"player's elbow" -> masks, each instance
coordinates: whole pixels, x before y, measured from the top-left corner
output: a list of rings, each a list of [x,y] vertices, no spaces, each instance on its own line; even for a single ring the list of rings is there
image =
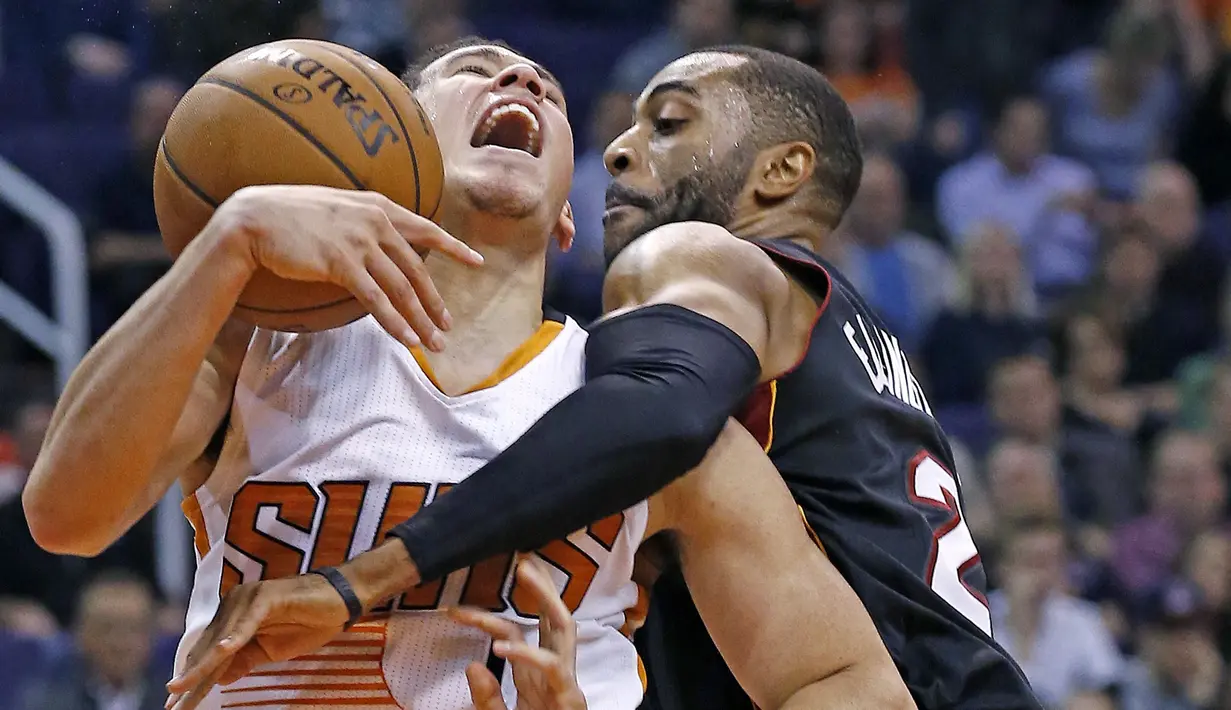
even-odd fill
[[[824,708],[839,706],[853,710],[917,710],[917,706],[893,664],[887,658],[883,661],[875,660],[854,663],[812,683],[794,693],[778,707],[782,710],[820,710]]]
[[[692,470],[701,464],[711,448],[721,435],[727,421],[727,417],[706,417],[695,410],[681,409],[664,402],[664,417],[661,444],[665,455],[675,459],[680,470]]]
[[[917,706],[897,669],[886,656],[884,659],[871,660],[859,663],[847,671],[850,675],[846,680],[846,684],[852,688],[851,698],[854,702],[849,707],[860,710],[917,710]]]
[[[918,710],[918,707],[897,670],[891,666],[874,674],[869,682],[874,684],[870,692],[872,696],[864,706],[869,710],[875,708],[881,710]]]
[[[33,477],[22,493],[22,504],[31,537],[40,548],[54,554],[93,557],[104,551],[109,544],[90,531],[79,517],[73,514],[72,497],[51,490],[35,481]]]
[[[681,411],[677,410],[673,417],[673,430],[677,444],[687,448],[699,461],[720,436],[728,420],[727,416],[716,415],[711,417],[703,415],[695,410]]]

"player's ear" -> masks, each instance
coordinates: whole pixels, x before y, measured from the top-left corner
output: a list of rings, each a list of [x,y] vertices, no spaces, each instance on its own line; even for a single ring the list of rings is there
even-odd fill
[[[758,154],[754,171],[751,177],[754,183],[751,187],[758,198],[769,201],[781,200],[794,194],[810,180],[816,170],[816,155],[812,146],[805,142],[796,141],[781,144],[765,149]]]
[[[562,209],[555,227],[552,232],[561,250],[565,252],[570,251],[576,231],[576,228],[571,203],[566,200]]]

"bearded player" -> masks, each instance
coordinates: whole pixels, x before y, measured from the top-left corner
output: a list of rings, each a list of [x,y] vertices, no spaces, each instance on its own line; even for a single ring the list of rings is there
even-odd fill
[[[761,442],[807,516],[830,559],[859,594],[920,708],[1039,708],[1021,671],[992,639],[982,563],[962,515],[960,487],[949,446],[897,341],[840,273],[815,255],[841,218],[859,184],[862,160],[850,110],[820,73],[786,57],[754,48],[732,47],[694,53],[669,65],[652,80],[637,102],[635,125],[608,147],[606,161],[614,177],[605,220],[609,266],[604,294],[607,317],[593,329],[587,345],[586,386],[561,401],[522,437],[439,503],[390,531],[395,538],[372,551],[384,576],[406,584],[428,581],[505,549],[529,549],[652,494],[696,465],[735,413]],[[746,707],[708,639],[676,569],[664,574],[653,590],[650,618],[640,637],[651,679],[650,708]],[[258,610],[234,610],[245,628],[272,623],[297,601],[271,599]],[[318,579],[294,599],[337,609],[342,597]]]
[[[440,292],[424,291],[423,302],[436,324],[449,326],[450,349],[440,353],[441,334],[414,317],[409,280],[389,280],[385,261],[389,251],[429,245],[473,263],[468,250],[429,223],[375,196],[311,187],[249,188],[226,202],[169,273],[91,352],[69,384],[23,500],[39,543],[59,552],[93,553],[110,543],[179,480],[196,533],[199,564],[178,666],[192,662],[188,652],[211,618],[247,603],[255,581],[311,571],[345,591],[352,587],[333,566],[367,548],[394,524],[439,499],[581,383],[586,334],[571,321],[552,319],[541,307],[545,253],[552,235],[566,244],[573,231],[566,203],[573,149],[562,94],[550,73],[506,48],[482,41],[448,48],[409,78],[435,125],[445,161],[444,227],[484,256],[479,272],[435,256],[426,265]],[[340,706],[462,708],[503,685],[503,696],[531,708],[524,668],[549,655],[540,675],[555,681],[549,708],[583,697],[591,708],[635,708],[643,693],[637,654],[621,631],[638,596],[631,578],[634,552],[643,536],[668,529],[679,541],[685,575],[733,669],[765,707],[819,707],[837,697],[851,707],[902,707],[910,701],[859,602],[808,537],[785,487],[748,432],[732,424],[704,464],[657,495],[562,536],[538,550],[577,636],[569,673],[551,675],[557,648],[533,648],[542,598],[533,576],[513,577],[514,556],[498,555],[433,585],[355,589],[386,604],[344,608],[302,653],[287,651],[303,630],[325,620],[310,614],[274,630],[177,702],[182,708]],[[365,296],[375,316],[328,332],[298,335],[245,328],[225,321],[247,279],[258,267],[340,283]],[[376,322],[410,343],[402,325],[415,322],[428,351],[401,348]],[[489,609],[449,618],[443,611],[459,604]],[[375,279],[387,294],[374,297],[356,284]],[[546,636],[555,638],[564,622],[548,613]],[[806,645],[817,635],[844,639],[842,644]],[[280,660],[244,678],[245,664]],[[507,637],[509,628],[525,629],[526,645]],[[386,229],[365,235],[378,213]],[[257,51],[250,61],[273,61]]]

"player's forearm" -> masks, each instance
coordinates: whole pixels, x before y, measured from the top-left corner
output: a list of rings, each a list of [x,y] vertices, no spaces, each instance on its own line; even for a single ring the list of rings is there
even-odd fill
[[[33,537],[46,548],[59,553],[94,555],[113,540],[131,520],[129,508],[145,497],[153,471],[164,454],[206,356],[233,309],[254,268],[241,235],[215,220],[186,250],[168,274],[152,287],[89,352],[68,382],[22,497]]]
[[[392,531],[404,544],[425,581],[508,551],[534,549],[648,498],[699,463],[731,415],[747,397],[759,377],[759,361],[746,343],[717,323],[675,307],[658,306],[608,320],[592,334],[587,349],[587,384],[552,408],[523,437],[449,493]]]
[[[418,583],[418,571],[403,545],[397,540],[389,540],[341,565],[338,569],[351,584],[365,612],[369,612],[374,608],[400,595]]]

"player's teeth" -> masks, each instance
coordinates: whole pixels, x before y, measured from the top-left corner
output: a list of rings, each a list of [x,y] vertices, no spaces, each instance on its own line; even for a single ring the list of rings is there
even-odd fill
[[[525,106],[518,104],[505,104],[493,110],[483,125],[477,143],[482,144],[486,142],[500,119],[505,115],[516,112],[520,114],[528,120],[528,142],[527,151],[533,155],[538,153],[541,135],[539,122],[536,116]]]

